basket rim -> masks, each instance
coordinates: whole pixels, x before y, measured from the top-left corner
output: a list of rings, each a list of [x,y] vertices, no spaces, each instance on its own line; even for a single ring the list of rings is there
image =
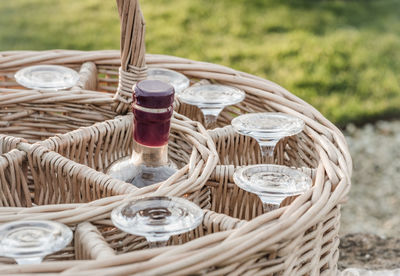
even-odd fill
[[[337,127],[333,125],[330,121],[323,117],[321,113],[307,103],[280,86],[272,82],[253,75],[238,71],[225,66],[206,62],[195,61],[184,58],[158,54],[146,54],[146,62],[148,66],[161,67],[179,71],[190,76],[206,73],[219,76],[218,80],[223,81],[231,85],[238,86],[239,81],[243,81],[246,83],[253,82],[255,87],[250,88],[250,92],[259,95],[264,92],[269,90],[268,98],[275,99],[283,99],[284,103],[292,103],[292,106],[283,108],[285,112],[301,117],[306,123],[308,129],[305,130],[319,137],[319,144],[324,146],[319,147],[318,151],[325,168],[329,175],[334,175],[339,171],[347,181],[343,184],[347,186],[342,189],[344,193],[349,189],[352,170],[352,162],[344,136]],[[0,52],[0,71],[7,67],[14,66],[14,70],[19,66],[24,65],[26,61],[30,62],[33,58],[35,64],[42,63],[57,64],[61,63],[67,65],[81,63],[91,61],[99,65],[114,65],[118,66],[120,63],[120,52],[116,50],[82,51],[78,50],[46,50],[44,51],[12,51]],[[300,111],[291,109],[291,107],[299,108],[304,107]],[[213,136],[213,130],[209,133]],[[245,91],[248,92],[249,88]]]
[[[256,95],[260,93],[261,89],[267,90],[274,90],[267,96],[273,99],[279,98],[283,99],[285,104],[292,104],[291,108],[303,106],[302,113],[286,108],[286,113],[290,113],[299,116],[315,129],[317,129],[332,140],[336,140],[347,165],[347,172],[351,177],[352,169],[352,162],[344,136],[340,130],[317,110],[312,106],[300,98],[294,95],[284,88],[273,82],[266,79],[233,69],[226,66],[200,61],[196,61],[185,58],[168,55],[156,54],[146,54],[146,64],[150,67],[160,67],[179,71],[186,75],[193,76],[193,74],[200,72],[210,72],[216,75],[220,75],[224,74],[228,76],[220,76],[222,81],[238,87],[239,81],[254,82],[254,86],[251,91]],[[84,62],[91,61],[98,65],[109,65],[120,66],[120,54],[118,50],[99,50],[91,51],[69,50],[45,50],[43,51],[8,51],[0,52],[0,71],[14,71],[18,69],[22,66],[27,66],[26,62],[32,63],[31,59],[34,59],[34,64],[62,64],[66,65],[81,64]],[[13,89],[10,92],[26,91],[27,90]],[[0,93],[10,89],[0,89]],[[107,95],[107,103],[112,97]],[[43,93],[34,90],[30,93]],[[200,76],[203,74],[198,74],[195,76]]]

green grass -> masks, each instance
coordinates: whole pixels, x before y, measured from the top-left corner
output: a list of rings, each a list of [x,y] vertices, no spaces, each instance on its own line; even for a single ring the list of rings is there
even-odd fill
[[[360,123],[375,119],[400,115],[400,0],[323,1],[301,0],[286,1],[272,0],[201,0],[141,0],[147,26],[146,34],[147,52],[167,54],[222,64],[275,81],[314,106],[336,124],[343,125],[349,122]],[[119,48],[119,21],[115,1],[85,0],[17,0],[19,1],[0,1],[0,50],[33,49],[37,50],[58,48],[90,50],[99,49]]]

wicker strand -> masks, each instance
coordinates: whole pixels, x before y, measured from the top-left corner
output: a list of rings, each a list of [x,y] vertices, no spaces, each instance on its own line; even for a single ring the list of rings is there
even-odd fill
[[[132,102],[132,93],[133,87],[138,81],[146,78],[147,74],[147,67],[137,68],[132,67],[134,66],[129,66],[129,71],[124,71],[120,66],[119,73],[119,84],[117,92],[113,99],[123,104],[118,104],[116,111],[119,114],[125,114],[129,109],[130,105]]]
[[[113,106],[114,110],[119,114],[124,114],[129,111],[132,94],[132,87],[137,81],[145,78],[147,74],[147,68],[145,62],[145,43],[144,39],[145,35],[145,24],[138,0],[117,0],[117,4],[121,23],[121,66],[119,78],[120,78],[118,89],[114,99],[115,102]]]
[[[340,205],[345,199],[350,187],[352,163],[345,140],[341,132],[312,107],[277,84],[223,66],[162,55],[146,55],[147,66],[173,69],[192,77],[242,88],[247,93],[243,103],[224,109],[217,124],[222,127],[208,132],[198,123],[182,119],[181,115],[174,114],[169,156],[182,165],[181,170],[171,179],[154,187],[127,191],[131,194],[100,198],[116,194],[119,185],[94,170],[103,171],[108,164],[129,150],[130,129],[126,119],[115,119],[88,128],[94,122],[116,117],[111,109],[112,97],[117,90],[120,61],[118,51],[99,51],[93,52],[56,50],[40,52],[2,52],[0,59],[0,128],[2,133],[36,142],[58,134],[35,148],[25,148],[21,141],[0,139],[0,163],[6,170],[0,173],[1,192],[0,201],[7,208],[0,208],[0,222],[28,219],[51,219],[63,222],[73,227],[84,221],[90,221],[118,255],[107,259],[81,262],[69,261],[77,253],[70,247],[58,255],[51,256],[43,265],[22,267],[11,265],[4,266],[6,273],[41,272],[76,272],[82,275],[98,273],[121,274],[131,273],[176,275],[180,273],[206,274],[235,273],[250,275],[288,274],[296,275],[309,274],[333,275],[337,270]],[[259,199],[237,188],[232,178],[235,167],[260,162],[259,147],[254,140],[235,133],[228,125],[233,117],[243,113],[264,111],[285,112],[301,118],[307,123],[302,134],[289,138],[278,146],[276,162],[289,166],[300,167],[313,178],[313,189],[273,212],[262,214]],[[173,239],[175,245],[159,250],[147,250],[143,239],[131,237],[112,229],[109,218],[110,211],[123,201],[150,194],[186,196],[217,213],[204,225],[184,236]],[[94,62],[100,75],[96,82],[100,92],[74,88],[67,94],[24,90],[18,86],[13,78],[14,71],[29,64],[61,64],[77,69],[86,61]],[[38,199],[48,205],[23,208],[23,188],[12,183],[22,181],[25,173],[31,170],[33,174],[25,176],[30,193],[34,190],[33,180],[45,183]],[[174,109],[193,119],[200,117],[199,111],[179,103]],[[24,154],[31,155],[30,162],[23,166]],[[240,220],[235,229],[228,229],[233,220]],[[72,199],[70,187],[82,201]],[[212,172],[218,161],[217,154],[220,158],[220,165]],[[47,150],[54,151],[62,157],[52,154]],[[13,149],[19,155],[11,155]],[[15,177],[8,175],[12,170]],[[125,85],[133,85],[133,80]],[[85,127],[75,131],[80,125]]]
[[[110,257],[115,256],[115,252],[109,245],[96,227],[92,224],[88,222],[83,222],[77,226],[74,239],[75,247],[78,248],[77,253],[77,259],[105,259]]]
[[[87,62],[83,63],[80,69],[79,74],[80,77],[77,83],[72,89],[73,89],[96,90],[97,86],[97,70],[96,65],[92,62]]]

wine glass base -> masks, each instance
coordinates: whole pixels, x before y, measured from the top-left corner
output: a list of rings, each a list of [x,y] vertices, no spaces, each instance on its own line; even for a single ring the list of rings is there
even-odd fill
[[[222,109],[226,106],[233,105],[238,103],[242,101],[245,97],[245,93],[241,90],[237,88],[229,86],[224,85],[210,84],[204,85],[195,85],[188,88],[183,91],[178,96],[181,101],[185,103],[197,106],[201,109]]]
[[[273,141],[278,141],[282,138],[298,134],[303,130],[305,125],[304,121],[299,118],[287,114],[281,113],[249,113],[247,114],[241,115],[233,119],[231,123],[234,129],[239,133],[244,135],[248,135],[256,139],[261,142],[267,143]]]
[[[227,106],[233,105],[238,103],[242,101],[245,97],[245,93],[241,90],[237,88],[229,86],[212,84],[206,84],[204,85],[194,85],[186,89],[179,94],[178,95],[179,99],[184,103],[191,105],[197,106],[202,112],[204,117],[205,124],[207,128],[211,128],[215,126],[218,117],[221,111]]]
[[[269,164],[274,163],[274,151],[276,146],[281,139],[300,133],[304,127],[304,121],[296,117],[282,113],[251,113],[247,114],[241,115],[232,120],[231,124],[235,131],[240,134],[252,137],[258,142],[262,155],[263,162]]]
[[[159,80],[168,83],[174,87],[176,95],[180,93],[190,85],[190,80],[184,75],[178,72],[172,70],[161,68],[149,68],[147,74],[147,79],[152,80]]]
[[[18,221],[4,224],[0,226],[0,255],[13,258],[20,264],[25,264],[40,263],[44,256],[60,250],[72,241],[72,231],[66,226],[60,223],[49,221],[41,221]]]
[[[15,74],[15,78],[18,83],[23,86],[31,89],[44,90],[59,90],[66,89],[70,88],[76,84],[79,79],[79,74],[75,71],[67,67],[56,65],[36,65],[34,66],[26,67],[20,70]]]
[[[126,232],[134,235],[145,236],[151,246],[165,244],[168,240],[170,236],[180,234],[194,229],[201,223],[203,216],[203,210],[195,204],[183,198],[171,197],[147,197],[124,204],[113,210],[111,217],[112,221],[116,227]]]
[[[301,194],[311,188],[312,182],[308,176],[297,170],[285,166],[261,164],[262,165],[253,165],[241,168],[236,171],[233,176],[235,184],[241,188],[251,193],[257,194],[264,205],[264,210],[278,208],[284,199],[293,196]]]

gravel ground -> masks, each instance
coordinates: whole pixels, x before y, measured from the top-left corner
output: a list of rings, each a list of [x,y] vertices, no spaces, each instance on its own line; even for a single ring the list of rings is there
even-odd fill
[[[373,125],[369,124],[361,128],[357,128],[350,124],[345,131],[351,155],[353,159],[353,166],[352,187],[349,196],[349,200],[342,208],[342,216],[341,235],[354,232],[374,233],[383,237],[400,237],[400,143],[400,121],[382,122]]]
[[[399,276],[400,274],[400,239],[394,238],[393,237],[385,238],[372,234],[354,233],[356,234],[348,234],[340,238],[339,254],[340,254],[338,266],[341,271],[350,268],[356,268],[370,270],[393,270],[398,269],[399,274],[392,274]]]

